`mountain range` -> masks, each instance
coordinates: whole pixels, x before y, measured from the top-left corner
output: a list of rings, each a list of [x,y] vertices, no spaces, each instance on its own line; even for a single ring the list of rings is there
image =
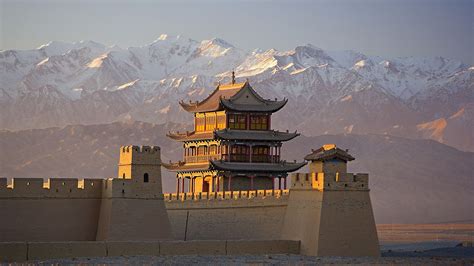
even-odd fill
[[[283,145],[282,154],[287,161],[300,160],[313,149],[327,143],[335,143],[342,148],[346,148],[357,159],[349,163],[349,172],[369,173],[371,196],[377,223],[431,223],[472,222],[474,218],[474,207],[472,203],[472,192],[474,188],[472,173],[473,152],[464,152],[432,140],[412,139],[374,134],[341,134],[334,135],[312,136],[314,137],[301,136]],[[163,161],[182,159],[182,145],[164,136],[168,131],[181,129],[184,124],[168,123],[160,125],[134,121],[92,125],[74,125],[58,128],[21,130],[16,132],[0,131],[0,147],[2,151],[9,151],[0,153],[0,172],[3,177],[74,177],[78,178],[95,177],[115,177],[117,173],[117,165],[120,146],[132,144],[141,145],[157,145],[161,147]],[[164,191],[171,192],[175,191],[175,175],[162,168]]]
[[[266,98],[286,98],[290,101],[272,120],[277,129],[297,130],[307,136],[339,134],[375,134],[435,140],[465,151],[474,151],[473,133],[474,123],[474,67],[455,60],[441,57],[425,58],[414,57],[394,58],[367,55],[353,51],[333,51],[320,49],[310,44],[296,47],[290,51],[262,50],[245,51],[221,39],[197,41],[181,36],[171,36],[163,34],[155,41],[145,46],[124,48],[113,46],[109,47],[93,41],[83,41],[75,43],[52,42],[31,50],[0,50],[0,128],[6,130],[35,129],[80,124],[86,125],[110,123],[116,121],[143,121],[158,124],[173,122],[189,126],[193,116],[181,110],[178,100],[201,100],[220,83],[229,82],[230,72],[235,69],[238,80],[248,80],[254,89]]]

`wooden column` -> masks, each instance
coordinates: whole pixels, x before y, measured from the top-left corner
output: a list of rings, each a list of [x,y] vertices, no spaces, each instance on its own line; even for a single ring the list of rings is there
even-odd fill
[[[254,175],[250,176],[251,181],[250,179],[251,183],[251,190],[254,190],[254,176],[252,176]]]
[[[182,183],[181,187],[182,193],[185,193],[184,185],[185,183],[185,178],[182,178]]]
[[[233,176],[229,175],[228,186],[228,191],[232,191],[231,186],[231,181],[232,177]]]
[[[276,177],[272,176],[272,189],[274,192],[275,188],[275,178]]]
[[[176,193],[179,195],[180,180],[178,177],[176,180]]]
[[[284,186],[285,191],[287,188],[287,177],[285,177],[283,178]]]
[[[252,157],[253,149],[253,145],[251,144],[247,147],[249,147],[249,162],[252,163]]]
[[[219,192],[220,189],[220,185],[219,182],[220,184],[220,180],[219,176],[216,176],[216,181],[217,179],[216,186],[217,184],[216,191],[217,192]]]
[[[270,146],[269,149],[270,149],[269,153],[270,157],[270,162],[273,163],[273,151],[274,147],[272,146]],[[274,181],[274,178],[273,179]]]
[[[250,128],[250,114],[247,113],[246,118],[246,129],[249,130]]]

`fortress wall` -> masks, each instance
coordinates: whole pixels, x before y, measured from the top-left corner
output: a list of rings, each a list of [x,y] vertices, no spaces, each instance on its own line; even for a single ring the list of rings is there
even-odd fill
[[[318,255],[329,256],[336,256],[341,253],[347,256],[380,256],[377,233],[369,193],[370,192],[361,190],[362,191],[324,191],[322,200],[319,239]]]
[[[100,206],[100,214],[97,221],[98,225],[96,240],[115,240],[119,241],[128,240],[151,240],[172,239],[171,227],[167,215],[163,199],[163,194],[160,193],[160,186],[155,182],[149,182],[145,183],[139,179],[107,179],[103,184],[103,197]]]
[[[296,185],[290,194],[282,230],[282,239],[301,240],[301,253],[305,255],[320,256],[338,256],[342,254],[346,256],[380,256],[376,228],[367,184],[368,180],[368,174],[346,174],[298,173],[292,175],[292,183]]]
[[[280,231],[282,226],[288,198],[288,190],[281,191],[263,190],[251,191],[207,193],[189,193],[177,195],[175,194],[165,194],[165,202],[175,239],[180,240],[220,240],[243,239],[280,239]]]
[[[35,178],[15,178],[11,188],[4,187],[6,179],[0,179],[0,209],[2,213],[2,219],[0,219],[0,241],[55,241],[78,240],[95,240],[96,231],[101,199],[102,180],[94,179],[79,180],[75,179],[54,179],[46,180]]]
[[[203,241],[124,241],[120,242],[112,241],[90,241],[58,242],[0,242],[0,262],[18,262],[33,261],[34,264],[38,262],[34,260],[44,260],[66,258],[89,257],[103,257],[126,256],[149,255],[157,256],[162,255],[229,255],[252,254],[299,254],[299,241],[277,240],[233,240],[219,241],[221,240],[207,241]]]
[[[0,241],[55,241],[78,240],[95,240],[100,203],[100,199],[28,199],[14,198],[16,199],[10,199],[0,198],[0,209],[2,212],[2,219],[0,219]]]

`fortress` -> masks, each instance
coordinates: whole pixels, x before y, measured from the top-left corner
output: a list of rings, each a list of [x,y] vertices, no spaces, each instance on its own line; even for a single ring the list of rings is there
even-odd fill
[[[282,107],[285,102],[262,100],[247,83],[236,85],[232,83],[223,89],[218,87],[205,104],[204,113],[196,113],[196,132],[170,135],[185,142],[185,162],[162,164],[177,173],[176,194],[162,194],[160,147],[153,146],[121,146],[117,177],[104,179],[66,179],[0,178],[0,246],[15,249],[5,242],[25,243],[86,243],[139,242],[146,246],[161,241],[177,241],[181,243],[194,243],[201,248],[214,241],[225,241],[225,252],[230,251],[229,241],[245,241],[247,249],[255,241],[269,245],[283,241],[297,243],[296,253],[317,256],[379,256],[379,246],[368,186],[368,174],[347,174],[347,162],[355,159],[346,151],[332,145],[325,145],[307,155],[305,159],[309,164],[310,173],[295,173],[290,175],[289,190],[286,181],[287,173],[301,168],[307,163],[288,163],[280,160],[279,148],[282,142],[295,137],[296,133],[277,132],[270,129],[270,113]],[[209,109],[209,99],[217,93],[220,104]],[[213,112],[214,118],[206,119],[207,112]],[[203,108],[198,103],[187,108]],[[218,126],[206,127],[206,121]],[[244,122],[245,115],[243,107],[249,112]],[[257,112],[259,117],[251,118]],[[234,124],[229,129],[229,121]]]

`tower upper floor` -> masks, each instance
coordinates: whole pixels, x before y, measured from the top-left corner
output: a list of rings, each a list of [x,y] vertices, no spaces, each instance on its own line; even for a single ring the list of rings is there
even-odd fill
[[[208,97],[201,101],[185,103],[181,100],[180,104],[186,111],[194,113],[195,120],[194,132],[207,132],[224,129],[249,130],[271,130],[271,114],[281,109],[287,103],[286,99],[280,101],[264,99],[250,86],[249,82],[239,83],[233,83],[222,85],[219,84],[213,92]]]

